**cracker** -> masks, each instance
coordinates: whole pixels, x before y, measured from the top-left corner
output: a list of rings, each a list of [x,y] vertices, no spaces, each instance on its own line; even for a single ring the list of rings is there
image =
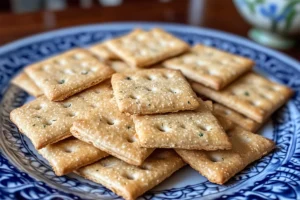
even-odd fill
[[[49,162],[57,176],[61,176],[70,173],[75,170],[81,167],[88,165],[108,156],[108,154],[94,147],[94,146],[81,141],[75,138],[69,138],[58,142],[54,144],[51,144],[42,149],[39,150],[39,153]]]
[[[242,170],[248,165],[253,162],[259,159],[263,156],[267,154],[275,148],[274,142],[268,139],[261,136],[244,130],[240,128],[235,128],[228,131],[229,137],[232,144],[232,150],[222,150],[207,152],[209,151],[204,151],[186,150],[176,149],[176,152],[193,168],[198,171],[210,181],[219,184],[223,184],[236,174]]]
[[[25,72],[21,72],[21,73],[14,78],[13,77],[12,83],[25,91],[31,95],[37,97],[42,95],[43,93],[35,83],[28,76]]]
[[[150,157],[146,159],[146,160],[141,167],[130,165],[118,159],[113,157],[109,157],[91,165],[82,168],[76,171],[77,173],[85,178],[93,181],[97,183],[101,184],[127,200],[132,200],[143,194],[166,179],[170,176],[176,171],[185,165],[182,159],[172,150],[156,150]]]
[[[117,73],[113,75],[111,81],[118,106],[121,112],[127,112],[133,114],[148,114],[172,112],[176,112],[182,110],[195,110],[199,105],[195,94],[188,83],[179,71],[164,69],[150,69],[148,70],[140,70],[135,72],[123,74]]]
[[[185,42],[162,30],[157,28],[155,28],[149,31],[145,31],[140,29],[137,29],[126,35],[122,37],[108,41],[106,43],[109,49],[119,56],[123,60],[129,65],[133,67],[145,67],[159,62],[170,57],[175,56],[188,50],[190,46]]]
[[[50,58],[32,65],[25,68],[25,71],[30,77],[43,92],[48,99],[55,101],[60,101],[65,99],[83,90],[99,83],[106,79],[110,78],[114,71],[110,67],[105,65],[98,60],[93,54],[86,50],[82,49],[74,49],[64,53]]]
[[[107,46],[106,47],[106,42],[102,43],[103,42],[99,43],[98,43],[88,48],[88,50],[92,52],[100,58],[100,60],[112,60],[120,58],[116,55],[116,54],[109,50]]]
[[[66,100],[59,102],[55,102],[48,100],[44,95],[26,104],[19,108],[13,110],[10,114],[11,120],[18,126],[19,130],[27,136],[32,142],[36,149],[40,149],[46,146],[71,136],[69,130],[75,120],[87,117],[94,111],[95,106],[103,96],[101,90],[108,87],[111,87],[109,82],[105,82],[105,83],[95,86]]]
[[[207,150],[230,149],[231,145],[225,132],[207,106],[201,101],[197,110],[193,111],[185,111],[176,113],[156,115],[146,115],[134,116],[133,118],[140,145],[149,148],[173,148],[188,149]]]
[[[243,74],[251,70],[255,63],[252,60],[239,56],[222,51],[211,47],[200,45],[198,44],[193,47],[190,52],[188,52],[181,56],[173,58],[164,62],[163,65],[168,68],[179,70],[188,78],[199,83],[216,90],[220,90],[239,77]]]
[[[213,103],[214,114],[217,116],[221,116],[231,121],[237,125],[249,131],[256,132],[262,125],[262,123],[259,123],[235,111],[220,104],[216,103],[214,105]]]
[[[82,120],[78,120],[74,122],[70,132],[77,138],[88,143],[92,144],[96,147],[126,162],[130,164],[137,165],[141,165],[146,158],[152,153],[154,149],[141,148],[137,140],[133,121],[130,116],[120,112],[116,104],[112,89],[102,90],[102,96],[101,101],[94,109],[96,112]]]
[[[197,83],[192,83],[193,89],[198,93],[207,97],[236,111],[254,120],[259,123],[263,123],[272,113],[280,107],[291,97],[293,93],[291,89],[283,85],[276,83],[270,81],[259,75],[255,73],[251,72],[240,78],[236,81],[221,91],[216,91],[209,88],[203,86]]]

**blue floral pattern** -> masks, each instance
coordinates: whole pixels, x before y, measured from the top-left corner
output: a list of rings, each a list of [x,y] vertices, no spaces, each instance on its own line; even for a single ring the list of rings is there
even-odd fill
[[[300,73],[295,63],[286,58],[258,47],[253,47],[247,42],[233,38],[225,34],[182,26],[162,25],[170,32],[192,44],[201,43],[219,48],[237,54],[248,57],[256,61],[256,70],[293,88],[296,92],[294,98],[283,108],[272,117],[272,127],[268,136],[276,142],[278,148],[274,152],[248,167],[236,176],[225,186],[220,186],[206,181],[184,186],[157,191],[151,191],[145,194],[141,199],[195,199],[199,198],[208,199],[300,199],[300,122],[300,96],[298,92],[300,85],[299,79]],[[100,185],[85,181],[74,175],[59,177],[55,176],[48,164],[35,153],[26,137],[19,133],[16,127],[9,121],[9,113],[12,109],[21,105],[26,101],[28,94],[9,84],[10,78],[25,66],[36,61],[77,46],[81,47],[126,33],[133,28],[136,24],[117,24],[112,26],[98,26],[67,31],[59,34],[54,33],[45,38],[35,39],[28,43],[22,42],[7,50],[0,49],[0,97],[1,101],[0,118],[1,129],[0,140],[1,151],[0,156],[0,199],[91,199],[109,197],[113,199],[118,198],[114,193]],[[148,27],[151,25],[138,25]]]

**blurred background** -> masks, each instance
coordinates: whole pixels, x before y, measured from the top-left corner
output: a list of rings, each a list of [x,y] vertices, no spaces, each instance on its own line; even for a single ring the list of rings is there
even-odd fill
[[[151,21],[180,23],[203,27],[216,29],[247,37],[252,26],[255,26],[247,16],[243,15],[242,9],[237,7],[245,5],[246,13],[254,14],[255,10],[259,10],[263,15],[268,16],[277,21],[282,20],[283,17],[274,17],[274,13],[276,14],[275,2],[286,2],[287,0],[270,0],[272,4],[268,5],[263,5],[267,0],[188,0],[0,0],[0,45],[8,43],[20,38],[47,31],[61,28],[88,24],[127,21]],[[299,42],[295,42],[287,48],[281,51],[299,60],[300,60],[300,47]],[[287,8],[290,9],[284,13],[289,17],[294,17],[292,22],[286,23],[286,27],[297,20],[297,12],[300,13],[299,7],[300,5],[296,5],[299,0],[288,0],[295,2],[297,9]],[[300,38],[297,32],[293,34],[293,42]],[[259,8],[253,7],[258,3]]]

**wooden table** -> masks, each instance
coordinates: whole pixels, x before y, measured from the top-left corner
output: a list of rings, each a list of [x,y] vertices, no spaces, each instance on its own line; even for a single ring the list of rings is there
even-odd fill
[[[216,29],[236,34],[242,36],[247,37],[247,33],[250,27],[240,16],[234,6],[231,0],[175,0],[162,3],[157,0],[125,0],[122,5],[114,7],[103,7],[96,3],[90,8],[82,8],[72,5],[62,11],[44,11],[22,14],[0,13],[0,45],[34,34],[60,28],[86,24],[110,22],[123,21],[149,21],[172,22],[181,23]],[[294,48],[284,52],[300,61],[300,46],[299,44]]]

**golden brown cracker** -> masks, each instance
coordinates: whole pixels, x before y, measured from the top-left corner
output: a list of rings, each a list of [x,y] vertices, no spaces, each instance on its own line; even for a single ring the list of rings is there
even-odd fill
[[[179,70],[183,71],[182,72],[187,78],[211,88],[216,90],[220,90],[239,77],[243,74],[251,70],[254,64],[253,60],[236,55],[232,54],[210,47],[198,44],[193,47],[190,51],[178,57],[173,58],[164,62],[163,65],[168,68]]]
[[[87,143],[81,141],[75,138],[68,138],[58,142],[54,144],[51,144],[39,150],[39,153],[49,162],[57,176],[61,176],[70,173],[79,168],[88,165],[108,156],[108,154]]]
[[[114,74],[111,81],[118,106],[121,112],[127,112],[133,114],[148,114],[172,112],[176,112],[182,110],[195,110],[199,105],[196,95],[192,90],[188,82],[187,82],[179,71],[164,69],[150,69],[148,70],[140,70],[135,72],[123,74],[118,73]]]
[[[138,115],[133,117],[140,145],[149,148],[172,148],[187,149],[208,150],[208,151],[220,149],[230,149],[231,145],[225,132],[207,106],[201,101],[197,110],[193,111],[186,111],[175,113],[156,115]]]
[[[110,67],[100,62],[93,54],[86,50],[82,49],[74,49],[61,54],[47,59],[29,66],[25,68],[25,71],[28,75],[36,84],[43,92],[46,97],[50,100],[55,101],[60,101],[65,99],[81,91],[97,84],[111,77],[114,72]]]
[[[238,112],[254,120],[259,123],[263,123],[272,113],[280,107],[291,97],[293,93],[291,89],[285,86],[271,81],[255,73],[250,72],[237,80],[227,87],[221,91],[216,91],[194,82],[192,85],[193,89],[198,93],[205,96]]]
[[[268,139],[261,136],[244,130],[240,128],[233,128],[228,131],[230,141],[232,144],[232,150],[205,151],[187,150],[180,149],[176,149],[176,151],[183,159],[186,162],[193,168],[198,171],[210,181],[219,184],[223,184],[236,174],[242,170],[248,165],[253,162],[259,159],[263,156],[267,154],[275,148],[274,142]]]
[[[141,167],[134,166],[126,163],[114,157],[110,157],[103,159],[98,162],[88,166],[82,168],[76,171],[77,173],[85,178],[105,186],[106,187],[122,197],[127,200],[132,200],[136,198],[160,183],[164,180],[170,176],[176,171],[185,165],[182,159],[172,150],[157,150],[148,158],[146,160]]]
[[[186,51],[189,49],[189,45],[185,42],[166,32],[158,28],[154,28],[149,31],[146,31],[139,29],[134,30],[128,34],[119,38],[107,41],[107,45],[110,50],[116,54],[129,65],[133,67],[145,67],[159,62],[167,58],[177,55]]]

